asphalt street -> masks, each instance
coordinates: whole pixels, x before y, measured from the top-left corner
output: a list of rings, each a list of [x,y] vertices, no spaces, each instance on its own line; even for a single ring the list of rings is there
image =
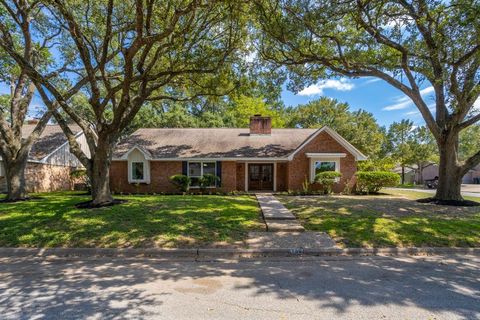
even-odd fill
[[[199,262],[183,260],[169,261],[142,259],[56,259],[0,258],[0,319],[7,319],[378,319],[480,319],[480,256],[437,257],[349,257],[299,258],[273,258],[261,260]]]

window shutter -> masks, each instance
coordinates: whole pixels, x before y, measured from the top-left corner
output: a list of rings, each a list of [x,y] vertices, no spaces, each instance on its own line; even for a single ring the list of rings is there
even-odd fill
[[[182,164],[182,175],[183,175],[187,176],[188,174],[188,163],[187,161],[183,161]]]
[[[216,166],[216,174],[219,179],[217,182],[217,187],[221,187],[222,175],[222,163],[221,161],[217,161]]]

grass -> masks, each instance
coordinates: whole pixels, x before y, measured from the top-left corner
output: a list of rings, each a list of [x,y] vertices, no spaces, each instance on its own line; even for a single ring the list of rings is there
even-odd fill
[[[88,196],[70,193],[35,194],[42,199],[16,203],[0,203],[0,246],[7,247],[182,247],[242,245],[248,231],[263,230],[264,226],[261,221],[259,208],[255,199],[248,196],[150,196],[118,196],[129,201],[127,203],[110,207],[95,209],[78,209],[73,206],[77,203],[88,200]]]
[[[278,198],[297,216],[307,230],[327,232],[341,247],[400,247],[419,246],[454,247],[480,247],[480,207],[452,207],[418,203],[412,200],[427,197],[426,193],[390,189],[386,195],[366,196],[331,196],[299,197],[283,196]],[[471,200],[480,200],[478,197]]]
[[[423,198],[431,197],[435,194],[431,192],[425,192],[413,190],[401,190],[389,189],[385,189],[381,192],[386,194],[393,195],[402,196],[410,199],[415,200]],[[480,202],[480,193],[478,197],[466,196],[462,197],[466,200],[468,200]]]

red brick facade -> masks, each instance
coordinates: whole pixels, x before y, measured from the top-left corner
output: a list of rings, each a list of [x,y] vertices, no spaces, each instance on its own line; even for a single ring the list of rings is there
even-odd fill
[[[298,191],[302,190],[302,185],[305,179],[310,179],[311,162],[305,153],[345,153],[346,157],[340,158],[340,170],[342,177],[339,182],[334,186],[334,192],[340,192],[344,189],[346,181],[352,181],[357,168],[355,157],[346,149],[326,132],[322,132],[295,154],[293,160],[280,162],[276,163],[276,186],[277,191],[288,191],[286,190]],[[112,192],[137,193],[173,193],[178,191],[176,187],[169,181],[169,177],[173,175],[182,173],[182,161],[150,161],[150,184],[130,184],[128,181],[128,161],[113,161],[111,166],[110,179],[110,184]],[[245,190],[245,162],[222,161],[221,187],[216,189],[211,189],[212,192],[219,191],[225,192]],[[314,184],[311,186],[313,190],[320,188]]]
[[[342,176],[339,182],[334,187],[334,192],[339,192],[343,191],[346,182],[352,179],[357,169],[356,161],[354,156],[326,132],[321,132],[319,135],[297,153],[292,161],[288,162],[288,175],[287,190],[302,190],[302,184],[306,178],[309,179],[310,171],[310,159],[306,157],[306,153],[347,153],[346,157],[340,159],[340,171]],[[319,189],[320,185],[312,185],[312,189]]]

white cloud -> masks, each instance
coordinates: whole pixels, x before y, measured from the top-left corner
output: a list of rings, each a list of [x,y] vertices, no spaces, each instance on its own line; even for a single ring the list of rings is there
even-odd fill
[[[403,96],[401,97],[396,99],[395,103],[391,105],[385,107],[381,110],[387,111],[400,110],[405,109],[413,105],[414,104],[412,100],[407,96]],[[421,93],[422,97],[434,92],[434,88],[431,86],[420,90],[420,95]]]
[[[324,89],[331,89],[341,91],[349,91],[354,88],[354,84],[349,81],[347,78],[342,78],[338,80],[333,79],[323,80],[315,84],[305,88],[298,93],[298,95],[302,96],[323,95]]]
[[[378,82],[382,80],[383,79],[373,77],[369,77],[364,83],[365,84],[370,84]]]

